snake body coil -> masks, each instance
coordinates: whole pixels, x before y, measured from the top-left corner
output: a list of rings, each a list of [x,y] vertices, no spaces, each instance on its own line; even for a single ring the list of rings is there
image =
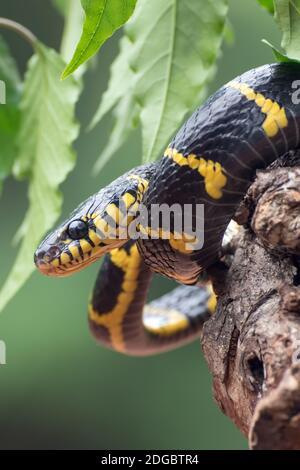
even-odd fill
[[[293,100],[293,83],[299,78],[300,68],[299,64],[276,64],[259,67],[243,74],[221,88],[201,107],[197,109],[178,132],[158,162],[136,168],[116,180],[83,203],[60,227],[42,242],[35,255],[35,261],[41,272],[49,275],[62,276],[78,270],[106,254],[98,276],[89,308],[89,320],[92,331],[100,342],[120,352],[142,355],[167,350],[189,341],[199,334],[203,322],[215,309],[216,300],[211,288],[199,283],[199,277],[206,268],[218,260],[221,251],[223,235],[237,207],[259,168],[263,168],[288,151],[299,147],[300,108]],[[183,230],[177,238],[175,216],[171,217],[170,225],[166,229],[161,222],[153,228],[152,220],[137,222],[142,204],[150,214],[153,206],[162,204],[179,209],[202,207],[201,217],[192,209],[191,226],[194,238]],[[146,297],[153,271],[157,272],[184,284],[160,299],[146,305]],[[130,234],[125,237],[119,236],[132,222],[143,236],[135,240]],[[201,231],[196,229],[200,218],[203,223]],[[194,249],[190,246],[196,241],[201,244]]]

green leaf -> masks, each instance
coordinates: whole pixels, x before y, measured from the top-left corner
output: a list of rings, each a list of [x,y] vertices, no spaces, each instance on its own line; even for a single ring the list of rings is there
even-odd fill
[[[266,40],[263,41],[271,47],[277,60],[280,62],[300,62],[300,0],[274,0],[274,5],[275,9],[274,13],[274,17],[282,33],[282,38],[281,43],[282,51],[281,51]]]
[[[61,56],[67,63],[73,55],[74,48],[76,47],[78,37],[82,28],[84,18],[84,14],[79,1],[74,2],[73,0],[64,0],[63,4],[64,18],[65,16],[64,27],[60,50]],[[86,63],[76,71],[76,77],[79,78],[83,75],[86,69]]]
[[[268,41],[264,39],[262,39],[262,42],[271,47],[276,60],[279,62],[295,62],[299,63],[300,61],[295,59],[291,59],[285,54],[273,45]]]
[[[97,124],[121,99],[133,94],[132,90],[135,80],[135,76],[132,69],[129,64],[130,56],[135,48],[132,47],[132,43],[126,35],[120,40],[120,52],[111,66],[110,73],[110,78],[107,90],[103,94],[98,109],[89,126],[89,130],[93,129]]]
[[[90,130],[95,127],[100,120],[113,108],[114,124],[112,131],[104,149],[98,158],[93,169],[93,173],[99,173],[112,157],[121,147],[125,142],[130,133],[136,126],[138,119],[139,108],[135,101],[133,94],[132,87],[135,80],[135,76],[132,69],[129,64],[129,60],[127,52],[131,50],[132,42],[126,35],[120,40],[120,52],[111,67],[111,72],[108,89],[103,95],[98,109],[88,129]],[[120,81],[120,76],[123,79]]]
[[[60,49],[60,53],[65,62],[68,62],[71,58],[81,32],[84,18],[84,13],[79,0],[52,0],[53,4],[59,12],[64,18],[64,25]],[[86,71],[86,67],[82,65],[76,72],[76,78],[81,78]]]
[[[19,233],[22,238],[21,246],[14,265],[0,293],[0,311],[24,283],[34,269],[33,254],[41,238],[53,225],[61,211],[62,197],[58,188],[75,164],[75,156],[71,148],[71,144],[77,136],[79,127],[74,120],[74,108],[80,92],[80,84],[73,78],[65,82],[60,82],[59,75],[64,62],[55,51],[39,44],[38,53],[33,56],[29,62],[24,85],[24,93],[21,104],[21,124],[18,141],[19,154],[14,166],[14,174],[19,178],[25,177],[29,179],[29,207]]]
[[[139,109],[137,105],[133,103],[131,94],[126,96],[124,100],[120,100],[117,106],[115,107],[114,112],[115,123],[107,143],[104,149],[95,164],[93,170],[94,173],[99,173],[111,158],[122,146],[131,132],[136,127],[135,123],[138,118]]]
[[[63,72],[62,77],[64,79],[76,70],[79,66],[85,62],[96,53],[107,39],[119,28],[126,22],[133,13],[137,0],[80,0],[86,16],[81,37],[73,56],[71,60]]]
[[[286,55],[291,59],[300,60],[300,0],[274,0],[275,10],[275,19],[278,24],[280,29],[282,33],[282,37],[281,46],[285,52]]]
[[[259,4],[269,12],[269,13],[274,14],[274,5],[273,0],[257,0]]]
[[[227,11],[227,0],[165,0],[162,4],[161,0],[139,0],[134,15],[125,27],[126,38],[122,39],[120,53],[112,67],[108,89],[101,100],[100,106],[92,122],[93,126],[113,107],[129,95],[139,104],[143,141],[143,162],[149,162],[157,158],[188,112],[192,111],[204,98],[207,83],[212,78],[224,33],[224,27]],[[121,112],[118,119],[122,118]]]
[[[10,174],[13,163],[16,156],[16,136],[18,132],[20,117],[20,112],[18,108],[21,92],[21,83],[17,67],[3,38],[0,35],[0,80],[4,82],[5,96],[6,100],[5,104],[0,104],[0,140],[1,144],[0,149],[0,191],[4,179]]]

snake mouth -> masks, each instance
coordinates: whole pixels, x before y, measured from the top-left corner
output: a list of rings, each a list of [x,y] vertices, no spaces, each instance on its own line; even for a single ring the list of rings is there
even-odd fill
[[[81,261],[83,260],[68,263],[68,265],[53,266],[53,265],[41,262],[37,264],[38,270],[44,275],[52,277],[67,277],[84,268],[96,261],[99,257],[94,257]]]
[[[60,253],[60,255],[49,261],[47,259],[47,253],[44,252],[42,255],[36,254],[34,259],[36,266],[40,272],[44,275],[54,277],[66,277],[71,275],[76,272],[81,270],[93,263],[117,246],[118,247],[124,244],[123,240],[113,246],[113,247],[108,245],[104,246],[98,246],[94,248],[94,249],[80,255],[80,257],[72,258],[71,259],[70,254]],[[67,256],[68,261],[64,263],[62,262],[63,256]]]
[[[38,270],[44,275],[54,277],[67,277],[84,268],[96,261],[100,256],[95,255],[87,257],[83,260],[82,259],[78,260],[74,260],[64,265],[63,264],[59,266],[54,266],[50,263],[46,263],[42,261],[36,263]]]

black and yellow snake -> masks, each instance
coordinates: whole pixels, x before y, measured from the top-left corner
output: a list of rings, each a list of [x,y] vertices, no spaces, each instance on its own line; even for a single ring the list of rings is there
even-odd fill
[[[42,273],[54,276],[64,276],[79,270],[105,255],[94,289],[89,309],[89,321],[92,332],[100,342],[111,348],[128,354],[145,355],[167,350],[189,341],[199,335],[203,323],[215,308],[216,299],[211,289],[199,281],[205,269],[219,259],[224,233],[237,207],[254,177],[257,168],[263,168],[288,151],[299,147],[300,106],[293,101],[293,83],[300,78],[300,65],[284,63],[264,66],[249,71],[223,86],[191,115],[176,135],[159,161],[133,169],[93,195],[72,213],[70,217],[43,241],[35,253],[35,263]],[[138,219],[141,204],[150,212],[152,205],[163,205],[180,207],[203,205],[203,228],[196,238],[201,241],[201,248],[192,249],[190,235],[182,232],[181,238],[175,237],[174,219],[167,230],[160,225],[152,230],[151,220],[136,223],[136,231],[145,236],[135,239],[125,230]],[[183,284],[170,293],[146,305],[146,297],[153,272],[157,272]],[[196,226],[198,215],[192,213],[192,228]]]

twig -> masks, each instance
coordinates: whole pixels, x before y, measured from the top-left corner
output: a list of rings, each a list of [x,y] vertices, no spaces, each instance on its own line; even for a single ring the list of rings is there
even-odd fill
[[[11,30],[15,32],[25,39],[31,46],[34,50],[36,48],[37,40],[36,36],[27,28],[22,25],[19,23],[12,20],[6,18],[0,17],[0,28],[3,28]]]

